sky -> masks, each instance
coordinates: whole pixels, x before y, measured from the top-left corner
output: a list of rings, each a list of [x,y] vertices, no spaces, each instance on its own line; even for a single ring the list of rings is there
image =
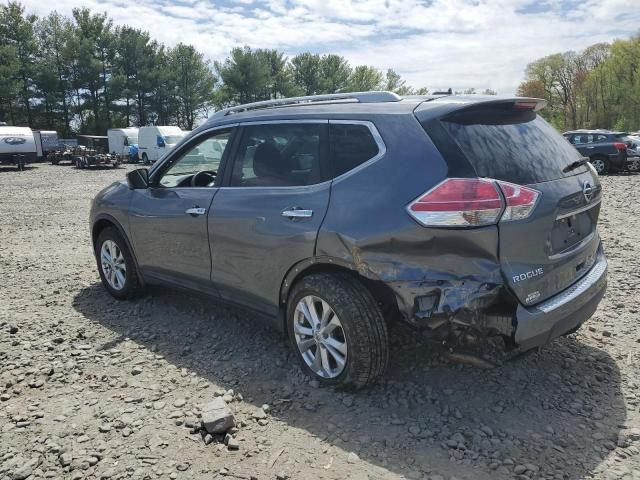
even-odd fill
[[[69,15],[73,8],[85,6],[96,12],[107,12],[116,25],[128,25],[149,31],[153,38],[171,46],[181,42],[192,44],[210,60],[223,60],[233,47],[246,45],[256,48],[276,48],[291,56],[304,51],[319,53],[336,53],[344,56],[353,64],[368,64],[383,70],[392,68],[415,87],[427,87],[432,91],[452,87],[455,91],[474,87],[478,91],[490,88],[501,94],[513,94],[524,77],[524,69],[529,62],[550,54],[571,50],[579,51],[596,42],[608,42],[640,33],[640,1],[636,0],[381,0],[83,0],[21,0],[28,12],[44,15],[54,10]]]

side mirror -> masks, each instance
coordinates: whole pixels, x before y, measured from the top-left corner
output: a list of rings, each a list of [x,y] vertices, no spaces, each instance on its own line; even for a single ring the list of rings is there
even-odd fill
[[[128,172],[126,177],[129,188],[134,189],[145,189],[149,187],[149,173],[148,169],[144,168],[140,168]]]
[[[165,147],[165,142],[163,138],[164,137],[158,136],[157,139],[157,146],[160,147]]]

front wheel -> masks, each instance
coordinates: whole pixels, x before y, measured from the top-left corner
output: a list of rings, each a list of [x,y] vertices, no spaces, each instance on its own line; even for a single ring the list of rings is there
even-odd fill
[[[370,292],[358,279],[347,274],[328,274],[322,273],[306,276],[295,285],[290,295],[287,307],[287,329],[291,343],[304,371],[314,379],[324,384],[355,390],[372,384],[381,378],[386,370],[388,359],[388,335],[385,321],[379,306]]]
[[[601,157],[596,157],[590,160],[590,161],[593,166],[599,175],[602,174],[606,174],[609,170],[609,161]]]
[[[103,230],[99,235],[95,245],[95,254],[101,279],[104,286],[111,295],[118,299],[126,299],[134,297],[140,291],[140,285],[132,255],[128,248],[126,243],[118,231],[114,227],[110,227]]]
[[[148,157],[146,153],[143,153],[142,156],[142,161],[144,165],[148,165],[150,163]]]

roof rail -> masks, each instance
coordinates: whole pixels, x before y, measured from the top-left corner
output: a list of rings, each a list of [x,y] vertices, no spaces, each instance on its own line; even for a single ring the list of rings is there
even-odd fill
[[[385,91],[370,91],[368,92],[354,92],[294,97],[262,101],[240,105],[228,108],[215,112],[212,118],[222,117],[228,115],[245,111],[252,110],[283,106],[292,106],[316,103],[350,102],[367,103],[397,102],[403,99],[393,92]]]

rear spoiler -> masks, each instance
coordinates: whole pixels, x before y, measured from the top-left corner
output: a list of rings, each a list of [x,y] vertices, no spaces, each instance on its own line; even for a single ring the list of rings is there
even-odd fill
[[[508,107],[510,105],[517,110],[529,110],[533,112],[538,112],[547,105],[547,101],[543,99],[528,97],[510,97],[488,96],[473,95],[459,96],[444,96],[428,99],[418,105],[414,111],[417,117],[422,120],[429,118],[441,117],[450,113],[462,111],[470,109],[476,109],[494,106]]]

